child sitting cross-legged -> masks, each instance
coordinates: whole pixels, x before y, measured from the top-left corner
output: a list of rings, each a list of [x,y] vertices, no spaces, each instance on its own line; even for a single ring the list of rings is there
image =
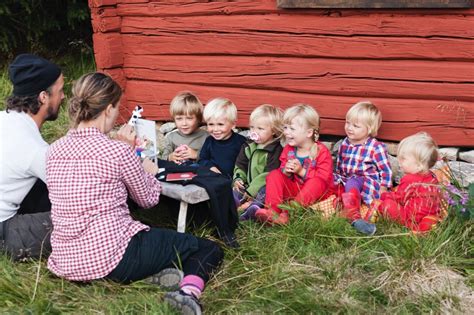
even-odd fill
[[[197,96],[190,92],[181,92],[172,99],[170,106],[170,113],[173,118],[176,125],[177,129],[166,136],[165,143],[162,154],[162,158],[180,164],[187,162],[193,163],[198,159],[201,148],[208,134],[206,131],[199,128],[202,122],[203,106],[201,102]]]
[[[279,158],[283,148],[280,143],[280,139],[283,130],[282,123],[282,111],[267,103],[256,108],[250,115],[250,141],[243,145],[237,158],[234,173],[234,181],[233,190],[234,196],[237,206],[243,206],[244,210],[240,217],[240,220],[247,220],[255,218],[255,212],[264,205],[265,193],[265,180],[269,172],[279,167],[280,163]]]
[[[283,225],[289,223],[289,212],[278,207],[285,201],[293,200],[305,206],[313,204],[317,201],[325,199],[334,193],[333,164],[331,155],[328,149],[318,141],[319,135],[320,118],[316,110],[308,104],[296,104],[285,111],[283,119],[284,129],[284,135],[287,143],[280,156],[280,168],[270,172],[266,179],[266,187],[265,208],[258,209],[255,215],[257,220],[272,225]]]
[[[397,156],[401,170],[404,174],[399,184],[393,191],[382,193],[381,198],[373,203],[372,210],[376,210],[380,215],[403,225],[416,232],[425,232],[431,229],[436,223],[440,221],[440,209],[441,197],[437,178],[430,170],[434,165],[438,158],[437,146],[433,139],[425,132],[421,132],[410,136],[402,140],[399,146]]]
[[[206,139],[201,150],[198,163],[201,165],[210,167],[212,171],[225,175],[232,179],[232,176],[237,156],[246,140],[243,136],[233,132],[233,128],[236,126],[237,116],[237,109],[234,103],[225,98],[214,98],[205,106],[203,115],[206,122],[208,131],[210,135]]]
[[[343,141],[338,151],[335,176],[335,180],[342,198],[343,209],[341,214],[348,219],[359,232],[370,235],[375,234],[376,226],[362,219],[360,209],[362,200],[368,207],[374,199],[379,198],[381,192],[387,191],[392,184],[392,174],[385,145],[374,138],[377,134],[382,121],[381,113],[375,105],[368,101],[364,101],[355,104],[349,110],[346,115],[345,131],[347,136]]]

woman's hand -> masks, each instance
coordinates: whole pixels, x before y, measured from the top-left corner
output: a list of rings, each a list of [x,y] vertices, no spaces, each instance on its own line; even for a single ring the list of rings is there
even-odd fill
[[[116,137],[117,140],[124,142],[128,144],[129,144],[133,149],[135,146],[136,133],[133,127],[127,124],[124,124],[118,131]]]
[[[152,161],[148,158],[144,158],[146,159],[143,159],[142,164],[145,171],[145,172],[155,175],[158,173],[158,166]]]

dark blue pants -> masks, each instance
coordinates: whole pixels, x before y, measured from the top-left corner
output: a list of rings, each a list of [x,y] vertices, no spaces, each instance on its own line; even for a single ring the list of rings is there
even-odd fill
[[[119,282],[127,283],[143,279],[157,273],[165,268],[176,267],[183,270],[185,275],[195,275],[200,277],[207,282],[211,273],[219,266],[223,258],[223,251],[215,242],[201,238],[196,237],[190,234],[179,233],[172,230],[157,228],[152,228],[148,231],[142,231],[136,234],[131,240],[126,250],[122,259],[118,265],[106,278]]]

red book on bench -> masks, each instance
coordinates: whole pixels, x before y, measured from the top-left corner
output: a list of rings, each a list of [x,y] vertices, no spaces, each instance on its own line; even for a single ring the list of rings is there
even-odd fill
[[[166,181],[173,182],[171,181],[176,181],[191,180],[194,176],[195,178],[196,174],[192,172],[183,172],[181,173],[173,173],[167,174],[166,179]]]

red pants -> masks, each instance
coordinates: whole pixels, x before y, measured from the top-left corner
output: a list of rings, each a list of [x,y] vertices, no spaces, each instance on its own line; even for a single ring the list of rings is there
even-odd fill
[[[422,213],[418,212],[410,207],[404,207],[399,204],[394,200],[390,199],[386,199],[377,204],[377,209],[380,215],[394,221],[407,227],[413,231],[423,232],[428,231],[437,223],[441,220],[438,215],[426,215]]]
[[[331,183],[325,183],[321,178],[312,178],[307,180],[302,184],[301,184],[285,175],[279,170],[273,170],[268,175],[266,179],[266,194],[265,203],[267,207],[271,208],[279,214],[283,211],[277,207],[283,202],[289,200],[293,200],[305,206],[311,205],[320,200],[326,199],[331,193]]]

